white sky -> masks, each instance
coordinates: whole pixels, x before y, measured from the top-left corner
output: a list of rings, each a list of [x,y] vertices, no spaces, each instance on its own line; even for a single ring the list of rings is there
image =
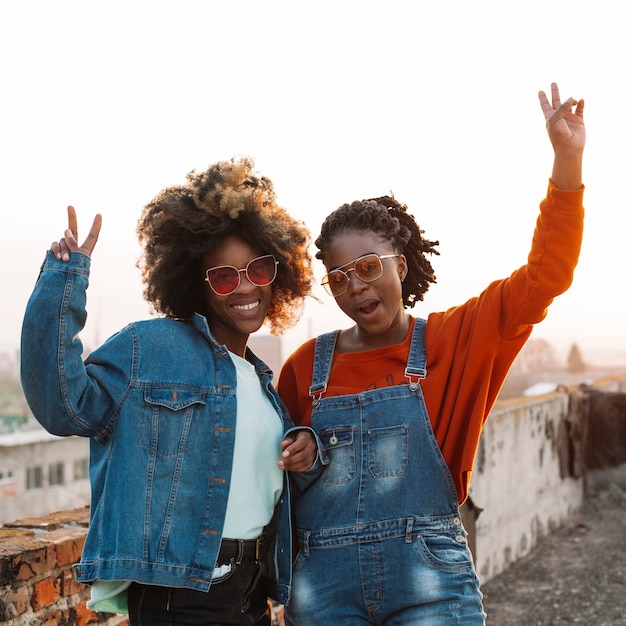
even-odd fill
[[[584,354],[605,345],[626,358],[626,330],[624,325],[625,215],[621,186],[626,142],[624,65],[626,50],[620,4],[606,0],[587,1],[535,0],[515,4],[494,0],[432,2],[345,0],[290,1],[152,1],[3,2],[0,6],[1,109],[0,162],[1,229],[6,260],[0,266],[2,309],[0,346],[17,348],[23,312],[45,251],[66,227],[66,205],[77,206],[81,242],[96,211],[105,219],[93,260],[85,342],[100,342],[129,321],[149,316],[135,263],[139,253],[134,228],[142,206],[163,187],[184,181],[186,172],[241,153],[255,158],[258,171],[272,178],[281,204],[308,223],[315,239],[324,216],[342,203],[391,192],[413,212],[428,238],[439,239],[441,256],[432,259],[439,281],[412,313],[422,315],[460,303],[525,262],[537,213],[550,174],[552,155],[536,93],[558,81],[563,97],[585,98],[588,135],[584,172],[587,216],[583,250],[572,288],[555,302],[533,335],[566,346],[578,341]],[[288,334],[289,349],[310,335],[350,323],[319,289],[324,305],[311,301],[300,325]]]

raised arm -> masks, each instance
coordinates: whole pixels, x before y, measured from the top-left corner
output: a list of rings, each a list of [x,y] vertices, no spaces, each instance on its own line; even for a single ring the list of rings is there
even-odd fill
[[[583,116],[584,100],[576,100],[570,97],[565,102],[561,103],[558,85],[552,82],[551,89],[551,103],[543,90],[539,92],[539,100],[545,117],[548,134],[554,150],[554,160],[551,178],[554,185],[561,190],[579,190],[582,186],[582,157],[586,139],[586,133]]]
[[[77,243],[77,220],[74,208],[68,206],[68,227],[59,242],[53,242],[47,254],[24,314],[22,329],[20,355],[21,359],[20,372],[24,394],[34,415],[48,431],[60,435],[96,436],[102,432],[126,386],[131,365],[132,347],[129,340],[116,345],[113,366],[107,370],[107,388],[97,377],[90,375],[82,358],[83,346],[80,337],[87,317],[86,297],[92,253],[100,232],[101,216],[97,215],[82,246]]]

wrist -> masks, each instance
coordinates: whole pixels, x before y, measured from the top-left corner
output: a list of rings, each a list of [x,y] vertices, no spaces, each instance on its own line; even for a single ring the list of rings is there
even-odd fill
[[[570,152],[566,153],[560,152],[555,155],[551,178],[555,186],[562,190],[577,190],[582,188],[582,151],[577,152]]]

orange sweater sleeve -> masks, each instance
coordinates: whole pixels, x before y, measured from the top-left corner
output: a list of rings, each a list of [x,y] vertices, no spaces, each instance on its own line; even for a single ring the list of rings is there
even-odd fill
[[[550,181],[547,195],[541,206],[527,263],[505,279],[494,281],[479,295],[459,306],[428,316],[426,328],[427,375],[421,386],[435,436],[453,476],[460,503],[466,499],[473,464],[482,428],[514,359],[529,336],[534,325],[544,319],[550,302],[570,286],[581,246],[584,210],[582,205],[583,191],[560,191]],[[278,383],[278,390],[296,424],[310,424],[311,402],[307,392],[311,382],[314,340],[309,340],[293,353],[284,364]],[[406,342],[369,353],[335,355],[333,372],[344,365],[339,388],[332,393],[356,393],[364,390],[364,381],[345,374],[350,359],[367,360],[369,371],[378,368],[383,378],[374,384],[397,384],[404,381],[402,376],[408,346]]]

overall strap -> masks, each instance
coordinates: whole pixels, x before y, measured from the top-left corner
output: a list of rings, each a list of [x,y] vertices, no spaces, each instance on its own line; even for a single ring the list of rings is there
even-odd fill
[[[335,330],[318,336],[316,340],[315,347],[312,381],[309,391],[309,395],[313,398],[313,407],[317,406],[323,394],[326,390],[331,368],[336,341],[340,330]]]
[[[425,340],[425,334],[426,320],[422,318],[416,318],[412,335],[408,360],[405,375],[409,381],[409,386],[412,391],[415,391],[419,385],[419,380],[426,378],[426,363]]]

